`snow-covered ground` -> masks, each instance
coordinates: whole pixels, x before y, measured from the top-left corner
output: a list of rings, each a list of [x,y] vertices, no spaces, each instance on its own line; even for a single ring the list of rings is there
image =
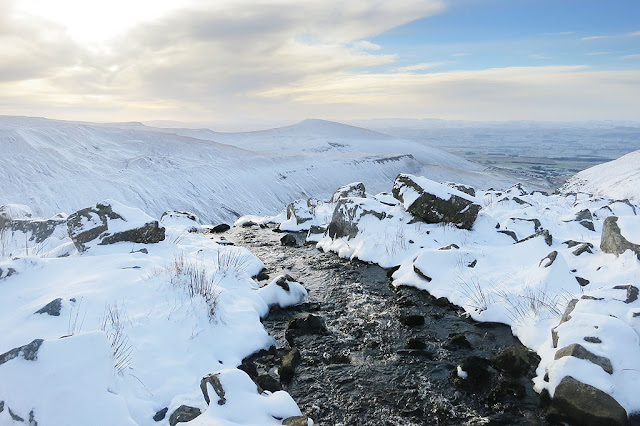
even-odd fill
[[[233,221],[242,214],[273,214],[292,199],[306,196],[327,197],[342,183],[357,180],[364,181],[371,190],[380,190],[400,172],[418,173],[437,180],[455,179],[481,187],[511,185],[516,179],[499,174],[483,172],[483,167],[426,145],[405,141],[363,129],[313,119],[293,126],[261,132],[232,134],[216,133],[209,130],[159,129],[136,123],[99,124],[20,117],[0,117],[0,144],[2,148],[0,205],[10,203],[27,204],[44,217],[60,211],[73,211],[105,198],[113,198],[156,216],[169,209],[190,210],[209,223]]]
[[[617,199],[627,199],[640,200],[640,167],[640,151],[634,151],[615,160],[589,168],[580,172],[571,178],[562,188],[562,192],[586,192]]]
[[[435,297],[443,297],[460,306],[475,320],[509,324],[522,343],[538,353],[542,359],[534,381],[536,391],[548,390],[552,396],[557,386],[565,376],[571,376],[612,396],[630,414],[640,411],[640,301],[637,297],[637,285],[640,274],[640,255],[628,250],[619,255],[605,253],[600,247],[604,219],[616,215],[623,236],[633,243],[640,244],[638,206],[625,201],[617,201],[581,193],[566,195],[529,192],[521,186],[515,186],[506,191],[479,191],[474,196],[462,193],[454,188],[419,177],[409,177],[442,203],[455,196],[478,204],[482,207],[470,231],[445,223],[424,223],[408,212],[419,195],[395,181],[394,196],[388,193],[347,198],[336,203],[314,200],[295,202],[279,216],[262,218],[250,217],[242,218],[236,223],[268,221],[279,223],[282,230],[309,230],[308,241],[317,241],[318,247],[346,258],[355,258],[388,268],[397,267],[392,277],[394,286],[408,285],[426,290]],[[573,351],[579,345],[594,357],[593,363]]]
[[[42,425],[145,425],[166,424],[174,411],[184,404],[203,413],[192,424],[222,425],[243,424],[263,425],[281,423],[282,419],[301,414],[297,405],[285,391],[261,392],[245,372],[236,369],[243,358],[274,343],[259,321],[274,303],[284,307],[306,299],[306,291],[299,283],[289,282],[287,292],[273,280],[261,289],[253,278],[265,265],[246,249],[220,244],[201,233],[199,223],[180,213],[164,215],[160,225],[165,227],[165,240],[152,244],[129,242],[101,245],[107,237],[101,236],[86,245],[86,251],[79,253],[69,235],[64,214],[51,219],[57,224],[48,237],[38,242],[36,234],[14,229],[4,223],[0,230],[0,322],[3,328],[0,337],[0,413],[0,425],[11,425],[17,417]],[[108,200],[115,215],[107,219],[109,235],[140,226],[154,220],[137,209]],[[13,205],[0,210],[0,218],[34,222],[27,207]],[[202,377],[212,373],[224,392],[223,396],[209,384],[208,393],[213,402],[207,406],[200,387]],[[101,222],[93,213],[82,225],[86,230]],[[152,418],[166,406],[164,422],[158,423]]]

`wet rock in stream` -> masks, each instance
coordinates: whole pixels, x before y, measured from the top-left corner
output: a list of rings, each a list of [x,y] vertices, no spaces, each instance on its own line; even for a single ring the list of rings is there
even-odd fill
[[[267,229],[236,227],[227,232],[227,238],[238,245],[247,247],[263,261],[272,275],[287,273],[304,283],[309,292],[309,300],[301,305],[271,311],[262,323],[276,341],[277,347],[257,352],[244,360],[240,367],[256,380],[266,374],[279,382],[298,404],[303,414],[313,419],[319,425],[448,425],[469,424],[548,425],[539,404],[539,398],[532,388],[533,371],[522,359],[530,360],[527,352],[502,352],[511,347],[522,347],[507,326],[499,324],[479,324],[466,317],[460,309],[448,303],[436,303],[428,293],[409,287],[392,288],[386,270],[375,265],[341,259],[332,253],[324,253],[304,243],[305,233],[294,233],[298,247],[280,246],[281,236]],[[479,381],[473,386],[455,384],[459,365],[468,368],[477,359],[480,366]],[[411,326],[403,324],[400,318],[412,318]]]

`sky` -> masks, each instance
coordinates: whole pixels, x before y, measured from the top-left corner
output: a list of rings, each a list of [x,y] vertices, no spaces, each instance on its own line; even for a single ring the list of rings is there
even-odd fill
[[[594,120],[640,120],[640,2],[635,0],[281,0],[108,0],[0,0],[0,114],[92,121],[138,121],[161,120],[222,123],[318,118],[341,121],[378,118],[429,118],[506,121],[513,120],[575,121]]]

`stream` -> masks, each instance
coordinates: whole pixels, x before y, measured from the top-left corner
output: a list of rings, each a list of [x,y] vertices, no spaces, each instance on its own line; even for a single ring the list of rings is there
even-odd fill
[[[510,365],[500,370],[492,360],[507,347],[515,353],[527,353],[506,325],[492,323],[477,323],[465,316],[463,311],[442,299],[435,299],[426,292],[407,287],[393,289],[386,270],[376,265],[342,259],[332,253],[325,253],[304,241],[305,233],[295,234],[298,247],[282,246],[279,239],[284,235],[271,229],[253,226],[234,228],[220,235],[239,246],[248,248],[265,263],[269,275],[273,278],[280,274],[288,274],[307,288],[310,297],[306,303],[286,309],[272,309],[262,323],[277,342],[277,348],[259,352],[246,359],[241,367],[254,376],[263,375],[264,389],[283,387],[298,404],[303,414],[313,419],[316,425],[546,425],[540,399],[533,390],[531,380],[538,361],[531,353],[524,367],[511,357],[502,357]],[[327,330],[289,331],[289,339],[285,336],[291,317],[306,312],[321,318]],[[280,364],[293,345],[300,351],[300,360],[291,379],[277,382]],[[456,368],[463,365],[468,378],[461,378]]]

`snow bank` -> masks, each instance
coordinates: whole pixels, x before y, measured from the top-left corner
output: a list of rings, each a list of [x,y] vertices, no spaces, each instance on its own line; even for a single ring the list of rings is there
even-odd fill
[[[0,321],[3,325],[0,344],[0,400],[5,402],[0,424],[11,423],[9,410],[27,421],[31,418],[43,426],[60,424],[155,425],[154,416],[165,408],[167,418],[183,404],[203,413],[195,424],[281,424],[281,419],[301,413],[287,392],[261,393],[245,373],[235,369],[245,356],[275,343],[260,323],[271,305],[289,306],[305,300],[306,291],[302,285],[286,277],[279,277],[261,290],[252,277],[264,268],[264,264],[244,248],[218,244],[200,232],[188,232],[196,221],[174,213],[163,219],[168,238],[153,244],[126,242],[94,246],[82,253],[76,251],[69,237],[55,234],[44,241],[55,240],[58,246],[72,249],[0,258]],[[201,377],[217,372],[226,394],[227,405],[206,405],[200,386]],[[108,225],[141,224],[156,220],[138,210],[111,200],[107,203],[121,216]],[[41,342],[36,355],[32,356],[20,348],[32,341]]]

